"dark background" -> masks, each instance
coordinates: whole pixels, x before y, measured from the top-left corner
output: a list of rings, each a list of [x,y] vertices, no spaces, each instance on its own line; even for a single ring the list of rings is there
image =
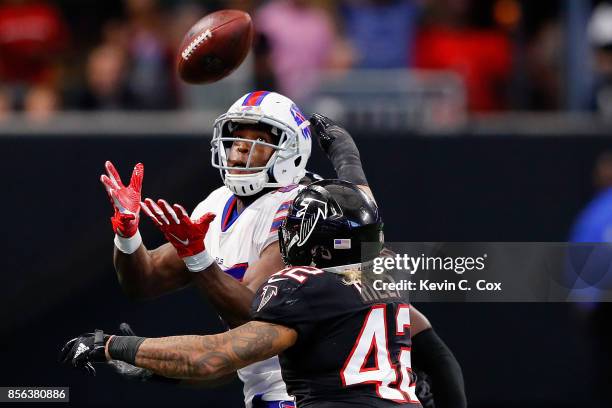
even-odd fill
[[[1,386],[70,386],[72,405],[151,405],[240,407],[243,401],[240,382],[215,390],[194,390],[125,382],[103,367],[95,379],[56,364],[56,353],[67,339],[96,327],[112,333],[122,321],[130,322],[137,333],[144,336],[207,333],[223,330],[214,312],[191,288],[153,301],[129,301],[118,286],[112,263],[111,206],[98,180],[105,160],[112,159],[126,182],[136,160],[145,163],[143,196],[181,202],[190,210],[222,181],[210,164],[208,138],[173,135],[152,138],[87,135],[81,137],[0,137],[2,243],[0,352],[2,365],[0,381]],[[592,136],[558,137],[497,136],[491,137],[433,137],[356,133],[366,173],[385,217],[387,241],[566,241],[573,218],[592,196],[591,173],[596,154],[612,146],[611,140]],[[577,309],[570,304],[418,304],[463,365],[468,397],[471,407],[550,407],[589,406],[592,382],[591,353]],[[154,248],[164,240],[148,219],[142,219],[141,230],[145,243]],[[309,168],[329,177],[334,175],[330,165],[315,146]]]

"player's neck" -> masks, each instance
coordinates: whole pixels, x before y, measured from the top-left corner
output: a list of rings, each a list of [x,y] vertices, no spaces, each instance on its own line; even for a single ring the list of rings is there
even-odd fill
[[[239,214],[247,207],[254,202],[259,198],[264,195],[273,190],[274,189],[266,188],[260,192],[251,196],[236,196],[237,199],[236,204],[236,209]]]

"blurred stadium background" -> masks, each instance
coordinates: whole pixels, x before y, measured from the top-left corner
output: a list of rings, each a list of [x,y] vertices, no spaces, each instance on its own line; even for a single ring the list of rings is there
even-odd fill
[[[87,378],[55,363],[56,352],[68,337],[98,327],[112,332],[122,321],[130,322],[139,334],[153,336],[221,331],[217,317],[191,289],[150,302],[131,301],[120,291],[111,262],[112,233],[108,220],[111,210],[98,179],[106,159],[114,160],[125,179],[137,161],[145,162],[144,195],[183,203],[191,209],[221,182],[209,163],[209,143],[213,120],[241,95],[252,89],[276,90],[296,100],[307,115],[317,110],[342,122],[355,136],[371,184],[386,218],[386,238],[391,241],[570,241],[576,217],[592,198],[612,185],[612,100],[612,5],[603,1],[575,0],[269,0],[201,1],[107,0],[103,2],[0,0],[0,139],[3,217],[0,325],[1,386],[70,385],[72,405],[154,405],[240,407],[243,401],[239,382],[216,390],[195,390],[127,383],[103,370],[97,378]],[[607,305],[584,306],[557,304],[419,304],[462,363],[471,407],[540,407],[609,406],[611,332]],[[220,8],[239,8],[253,15],[258,37],[247,60],[235,74],[212,86],[190,86],[180,83],[173,70],[176,49],[185,31],[203,15]],[[146,219],[140,226],[149,248],[162,243],[161,236]],[[309,168],[329,177],[334,172],[316,148]]]

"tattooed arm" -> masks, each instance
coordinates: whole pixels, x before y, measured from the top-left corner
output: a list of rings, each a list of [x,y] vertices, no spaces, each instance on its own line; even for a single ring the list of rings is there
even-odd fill
[[[294,344],[297,339],[297,331],[280,325],[257,321],[252,321],[246,324],[225,333],[207,336],[180,336],[160,338],[147,338],[138,348],[135,362],[137,366],[148,369],[158,374],[166,377],[186,379],[213,379],[221,377],[253,363],[277,355]]]

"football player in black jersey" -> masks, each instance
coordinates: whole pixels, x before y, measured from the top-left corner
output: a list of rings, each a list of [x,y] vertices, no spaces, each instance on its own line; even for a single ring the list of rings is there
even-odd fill
[[[423,381],[423,371],[419,372],[417,387],[418,395],[425,408],[434,408],[434,401],[429,390],[430,383],[434,383],[435,406],[439,408],[454,407],[460,408],[466,406],[461,370],[456,360],[450,351],[436,334],[425,317],[414,308],[410,306],[410,313],[412,321],[411,332],[413,336],[413,362],[428,374],[430,381]],[[324,116],[315,113],[310,119],[312,130],[318,137],[319,143],[331,161],[339,177],[348,180],[352,181],[371,196],[367,181],[361,165],[358,149],[348,132]],[[113,365],[121,375],[131,378],[148,381],[154,380],[168,382],[168,378],[155,375],[150,370],[139,369],[115,359]],[[235,310],[245,309],[248,314],[248,305],[242,306],[243,301],[247,298],[228,294],[219,296],[223,299]],[[203,275],[210,276],[207,281],[214,282],[216,274],[208,273]],[[70,350],[65,350],[65,358],[70,359]],[[122,330],[123,334],[134,335],[130,330]],[[85,367],[92,368],[90,365],[83,363]],[[76,348],[73,353],[79,354]],[[372,290],[368,295],[371,299]],[[211,284],[210,288],[217,287]]]
[[[209,336],[179,336],[153,339],[134,336],[110,336],[98,331],[71,340],[63,349],[63,359],[77,367],[87,367],[92,363],[114,359],[124,361],[166,377],[186,379],[216,379],[252,363],[279,354],[284,378],[299,407],[326,407],[357,406],[370,407],[421,406],[415,395],[415,380],[411,370],[410,341],[410,306],[399,297],[390,297],[374,303],[361,296],[360,279],[362,260],[377,258],[382,247],[382,222],[374,200],[353,184],[337,180],[325,180],[314,183],[298,194],[280,231],[282,256],[288,265],[307,265],[311,266],[291,266],[273,275],[259,290],[252,305],[253,321],[225,333]],[[361,242],[379,243],[368,253],[361,253]]]

